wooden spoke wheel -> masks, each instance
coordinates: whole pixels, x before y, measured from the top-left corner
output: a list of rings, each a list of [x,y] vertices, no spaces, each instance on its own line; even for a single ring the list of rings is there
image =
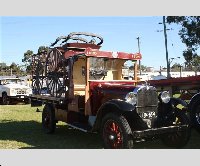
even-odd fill
[[[51,96],[60,97],[63,95],[64,95],[65,91],[64,81],[63,77],[59,76],[60,75],[57,73],[50,73],[52,74],[48,76],[47,81],[47,87]],[[61,76],[62,74],[62,73],[60,74]]]
[[[54,48],[48,53],[46,63],[46,72],[49,73],[61,70],[62,66],[63,66],[63,62],[64,58],[62,54],[57,48]]]
[[[101,129],[102,138],[104,143],[104,147],[110,149],[112,149],[133,148],[133,144],[132,133],[131,129],[125,117],[121,115],[118,115],[113,113],[109,113],[103,118],[102,122]]]
[[[47,87],[51,96],[60,97],[63,95],[64,95],[66,87],[65,84],[66,71],[64,70],[66,69],[64,61],[64,57],[60,51],[56,48],[53,48],[49,53],[47,57],[46,66],[46,71],[47,83]]]

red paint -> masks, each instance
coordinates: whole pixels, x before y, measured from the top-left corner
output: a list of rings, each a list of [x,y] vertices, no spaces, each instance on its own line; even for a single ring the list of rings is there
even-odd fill
[[[86,56],[96,57],[100,57],[104,58],[102,57],[111,58],[125,59],[134,60],[140,60],[142,57],[140,53],[136,53],[134,54],[130,53],[118,52],[114,52],[102,51],[96,50],[89,48],[88,47],[85,51]]]
[[[131,53],[117,52],[99,51],[99,47],[96,48],[92,45],[93,46],[89,47],[91,45],[86,45],[85,43],[82,47],[82,43],[81,46],[79,42],[78,44],[73,43],[69,43],[72,44],[76,44],[71,46],[74,46],[70,48],[68,48],[69,50],[64,53],[64,56],[66,59],[70,57],[74,56],[78,54],[85,54],[85,56],[90,57],[108,58],[115,59],[119,59],[136,60],[140,60],[142,57],[140,53],[134,53],[136,54]]]
[[[105,124],[103,132],[103,136],[106,141],[110,146],[111,144],[111,148],[121,148],[123,144],[123,139],[120,127],[119,128],[118,124],[111,120],[108,120]],[[114,139],[110,139],[110,136],[114,137],[112,138]]]
[[[93,115],[96,115],[101,105],[110,100],[115,99],[120,99],[124,100],[126,94],[134,90],[135,89],[134,82],[124,81],[89,81],[90,85],[90,97],[92,112]]]

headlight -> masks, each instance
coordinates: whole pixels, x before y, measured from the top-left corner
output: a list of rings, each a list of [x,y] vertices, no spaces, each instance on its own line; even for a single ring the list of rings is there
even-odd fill
[[[170,96],[169,92],[165,91],[163,92],[161,92],[159,96],[161,101],[164,103],[168,103],[170,100]]]
[[[136,104],[137,100],[137,99],[136,95],[132,92],[131,92],[127,94],[125,98],[126,102],[131,104],[134,105]]]

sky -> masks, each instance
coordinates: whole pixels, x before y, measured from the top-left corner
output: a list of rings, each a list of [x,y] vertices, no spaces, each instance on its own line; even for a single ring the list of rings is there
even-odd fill
[[[40,46],[48,46],[55,41],[58,36],[66,36],[72,32],[89,32],[97,34],[103,37],[104,41],[100,50],[109,51],[118,51],[130,53],[134,53],[138,52],[138,42],[137,37],[140,37],[140,51],[142,55],[141,64],[147,66],[157,69],[161,66],[166,68],[166,57],[163,28],[163,24],[159,24],[162,20],[162,16],[137,16],[119,17],[117,16],[113,17],[109,16],[99,17],[89,16],[91,17],[53,16],[16,16],[12,17],[8,16],[0,16],[0,62],[3,62],[9,65],[13,62],[17,64],[22,64],[22,60],[24,53],[28,50],[32,50],[35,54]],[[167,24],[167,28],[172,30],[167,31],[168,46],[169,58],[174,58],[176,59],[171,63],[184,63],[184,59],[182,55],[183,50],[185,50],[185,45],[182,43],[178,33],[180,26],[173,24]],[[179,59],[175,58],[177,57],[182,57]]]

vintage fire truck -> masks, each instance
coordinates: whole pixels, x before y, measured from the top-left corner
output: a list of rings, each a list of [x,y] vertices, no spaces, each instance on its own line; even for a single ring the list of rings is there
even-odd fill
[[[180,99],[170,98],[169,94],[166,90],[158,94],[155,87],[146,84],[142,85],[137,85],[137,61],[141,59],[141,53],[132,53],[100,51],[101,44],[103,43],[103,38],[95,34],[80,32],[75,33],[71,33],[67,36],[62,36],[58,38],[51,45],[47,53],[32,56],[32,77],[33,95],[31,95],[31,106],[40,106],[44,103],[44,108],[42,114],[42,124],[43,128],[46,133],[54,133],[56,126],[56,122],[61,121],[66,122],[68,126],[78,129],[85,132],[100,132],[103,142],[105,148],[133,148],[135,142],[142,141],[154,138],[160,138],[167,146],[178,148],[182,147],[187,143],[190,136],[190,129],[189,120],[186,114],[187,104]],[[132,63],[134,67],[134,76],[133,80],[124,80],[122,70],[126,63]]]

